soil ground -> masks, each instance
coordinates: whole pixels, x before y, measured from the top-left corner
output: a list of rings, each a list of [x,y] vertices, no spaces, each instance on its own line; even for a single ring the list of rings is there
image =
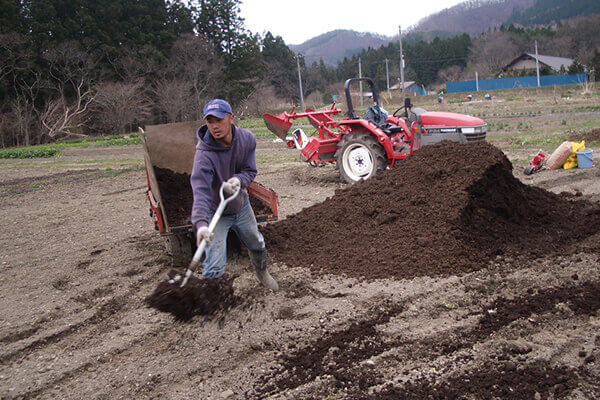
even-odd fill
[[[0,219],[3,223],[0,238],[0,398],[58,398],[347,399],[456,399],[591,399],[600,397],[600,262],[597,250],[600,236],[586,216],[573,210],[572,242],[564,235],[560,244],[546,224],[540,224],[531,244],[514,232],[521,242],[512,243],[510,233],[501,240],[515,244],[513,251],[490,253],[484,245],[468,248],[469,268],[444,274],[422,273],[371,277],[334,270],[335,262],[315,266],[286,261],[273,244],[271,271],[282,289],[274,294],[260,287],[244,256],[233,257],[228,264],[236,299],[230,310],[205,318],[197,315],[189,323],[147,306],[144,300],[171,271],[163,240],[155,230],[148,214],[141,146],[69,150],[60,159],[0,161]],[[287,217],[325,201],[333,208],[336,194],[349,192],[332,165],[314,169],[298,161],[297,153],[267,138],[258,142],[259,182],[279,192],[280,223],[287,223]],[[500,148],[513,164],[512,175],[531,189],[542,188],[560,196],[562,206],[593,211],[600,203],[600,167],[596,157],[592,169],[544,171],[526,177],[521,171],[540,146],[517,145],[509,139],[517,132],[490,130],[489,141]],[[390,231],[380,239],[393,242],[400,238],[413,252],[390,267],[409,266],[408,257],[418,262],[421,245],[444,247],[409,235],[404,231]],[[377,254],[364,253],[363,262],[366,271],[382,269]],[[338,230],[356,220],[356,210],[347,210],[340,218]],[[581,122],[581,115],[567,113],[547,119],[567,120],[568,125]],[[600,113],[586,113],[590,125],[578,132],[600,127]],[[338,254],[348,246],[322,243]],[[422,269],[437,262],[435,255],[428,254]],[[512,100],[520,108],[530,106],[531,101]],[[437,226],[427,219],[423,224],[429,232]],[[317,254],[310,230],[306,240]],[[304,242],[300,236],[292,245],[302,248]],[[440,241],[447,226],[440,224]],[[592,144],[595,156],[600,149]]]

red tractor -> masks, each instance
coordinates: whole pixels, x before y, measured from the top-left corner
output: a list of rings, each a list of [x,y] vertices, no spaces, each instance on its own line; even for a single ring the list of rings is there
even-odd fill
[[[349,183],[370,178],[379,170],[394,167],[396,161],[404,159],[424,145],[429,145],[445,140],[463,143],[485,140],[487,124],[482,120],[471,116],[445,112],[428,112],[421,108],[413,108],[409,98],[405,98],[405,103],[390,116],[380,105],[373,80],[369,78],[353,78],[345,81],[345,92],[348,109],[347,119],[335,120],[333,116],[340,114],[341,110],[335,108],[335,103],[329,108],[317,111],[308,109],[300,113],[294,112],[294,108],[289,112],[284,112],[277,116],[263,114],[263,118],[269,130],[287,143],[288,147],[299,149],[304,160],[315,166],[326,163],[336,162],[342,179]],[[362,118],[358,118],[353,107],[350,89],[350,84],[361,81],[367,82],[371,88],[373,104],[367,109]],[[317,135],[309,137],[298,127],[288,136],[293,120],[306,117],[317,131]]]

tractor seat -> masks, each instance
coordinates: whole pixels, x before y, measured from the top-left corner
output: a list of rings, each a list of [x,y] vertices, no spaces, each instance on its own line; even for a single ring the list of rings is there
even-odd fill
[[[363,119],[368,121],[379,127],[386,124],[386,121],[388,116],[386,111],[378,105],[373,105],[368,108],[363,116]]]

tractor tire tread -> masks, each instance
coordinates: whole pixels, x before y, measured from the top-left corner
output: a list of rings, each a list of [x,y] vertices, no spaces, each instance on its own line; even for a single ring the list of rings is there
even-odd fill
[[[388,165],[387,157],[383,146],[378,143],[377,139],[370,134],[365,132],[361,132],[357,133],[351,133],[346,135],[337,145],[337,150],[335,153],[336,163],[336,167],[339,171],[341,181],[348,183],[352,183],[357,182],[348,177],[342,166],[343,164],[341,159],[345,148],[350,144],[355,143],[359,143],[367,147],[373,156],[375,167],[375,173],[380,170],[385,170]]]

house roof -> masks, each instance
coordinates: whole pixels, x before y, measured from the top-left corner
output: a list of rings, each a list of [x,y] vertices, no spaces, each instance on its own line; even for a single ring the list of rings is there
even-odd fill
[[[568,69],[573,62],[573,59],[569,58],[562,57],[558,57],[538,54],[537,59],[539,63],[546,65],[554,70],[559,71],[563,65],[565,69]],[[536,55],[532,53],[524,53],[519,56],[506,65],[502,70],[505,71],[519,61],[523,59],[536,59]]]
[[[390,90],[399,90],[401,86],[401,83],[399,82],[395,84],[391,86],[390,85]],[[406,89],[415,84],[415,81],[405,81],[404,84],[404,88]]]

